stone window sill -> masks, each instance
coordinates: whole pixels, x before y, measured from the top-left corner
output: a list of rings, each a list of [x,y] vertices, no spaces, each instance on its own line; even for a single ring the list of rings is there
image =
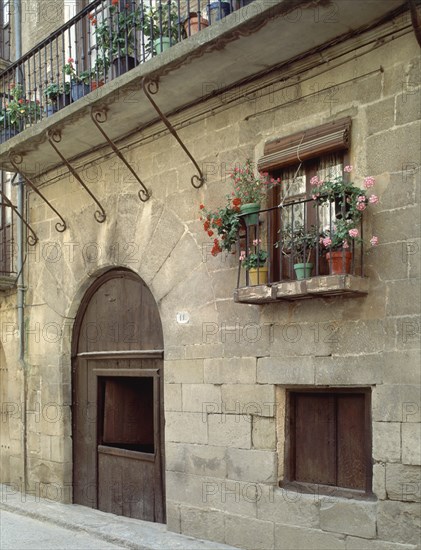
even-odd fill
[[[0,275],[0,291],[4,291],[12,289],[16,286],[16,277],[14,276]]]
[[[367,295],[368,291],[369,279],[367,278],[346,274],[341,275],[333,275],[312,277],[310,279],[286,281],[262,285],[243,287],[237,288],[234,292],[234,301],[238,303],[259,304],[307,299],[319,297],[327,297],[340,295],[356,297]]]

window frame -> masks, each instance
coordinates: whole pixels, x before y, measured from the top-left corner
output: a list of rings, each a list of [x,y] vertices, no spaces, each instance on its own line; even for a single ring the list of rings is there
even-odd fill
[[[323,386],[310,388],[296,387],[286,388],[285,421],[284,431],[285,435],[284,462],[284,478],[278,483],[282,488],[299,492],[317,495],[333,495],[346,498],[369,499],[375,498],[372,487],[372,470],[373,466],[372,445],[371,387],[328,387]],[[365,489],[357,489],[328,484],[307,482],[294,480],[295,464],[295,440],[296,434],[292,433],[293,407],[295,403],[295,396],[303,393],[325,397],[333,397],[346,394],[360,394],[364,396],[364,432],[365,450],[364,454],[365,472]],[[335,453],[337,459],[337,447]]]

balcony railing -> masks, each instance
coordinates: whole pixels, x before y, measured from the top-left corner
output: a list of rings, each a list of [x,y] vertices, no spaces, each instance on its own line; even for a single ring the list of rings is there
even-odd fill
[[[35,124],[88,94],[99,87],[159,54],[179,42],[215,23],[251,0],[206,1],[194,0],[95,0],[64,25],[58,29],[0,74],[0,143],[12,138],[26,127]]]
[[[259,211],[254,221],[248,214],[242,214],[244,231],[240,235],[238,246],[240,257],[237,288],[296,281],[304,281],[318,276],[349,274],[355,276],[364,277],[363,229],[362,218],[355,224],[347,211],[346,196],[341,200],[324,201],[309,199],[303,199]],[[355,237],[351,238],[350,229]]]

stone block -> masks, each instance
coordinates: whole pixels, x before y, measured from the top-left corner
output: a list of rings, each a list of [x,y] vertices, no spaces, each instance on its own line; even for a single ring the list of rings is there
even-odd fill
[[[315,373],[315,381],[316,385],[335,385],[339,386],[358,385],[374,385],[382,382],[382,362],[380,353],[371,355],[365,354],[362,359],[362,355],[351,355],[327,357],[314,357]]]
[[[421,118],[421,90],[408,86],[407,90],[396,96],[396,109],[395,113],[396,119],[396,125],[409,124]]]
[[[197,507],[207,509],[216,507],[213,504],[213,500],[220,502],[221,497],[219,490],[221,481],[216,479],[196,476],[185,473],[166,471],[166,491],[167,499],[176,503],[183,504],[187,506]]]
[[[406,125],[367,137],[364,143],[365,150],[367,158],[367,169],[370,174],[380,174],[387,171],[392,172],[402,171],[402,167],[410,163],[419,163],[420,159],[419,143],[420,127],[419,123],[414,123],[410,125]]]
[[[198,359],[194,360],[187,360],[165,361],[164,366],[164,377],[166,383],[195,383],[199,384],[203,382],[203,360]]]
[[[367,121],[367,129],[368,135],[371,135],[381,131],[387,130],[393,126],[394,126],[394,113],[395,105],[394,98],[391,97],[369,105],[365,109]]]
[[[319,528],[319,503],[316,496],[276,487],[273,487],[271,491],[267,492],[263,492],[257,510],[257,518],[263,519],[277,523],[281,519],[284,524],[310,528]]]
[[[416,550],[417,547],[413,545],[395,543],[379,540],[371,540],[363,539],[356,537],[349,537],[349,535],[346,539],[346,550],[409,550]]]
[[[182,397],[183,411],[197,412],[206,413],[207,405],[211,404],[218,408],[215,410],[221,410],[221,390],[220,386],[209,384],[183,384],[182,391]]]
[[[384,462],[399,462],[401,458],[401,423],[397,422],[373,422],[372,426],[373,432],[373,459]]]
[[[166,502],[166,519],[167,529],[172,532],[181,533],[181,524],[180,509],[180,505],[177,504],[167,499]]]
[[[419,503],[404,503],[385,500],[378,503],[378,514],[377,518],[378,536],[381,540],[396,542],[403,544],[410,544],[419,545],[420,541],[420,530],[421,526],[420,511],[420,507]]]
[[[257,359],[257,381],[261,384],[314,384],[314,365],[312,356],[291,357],[283,356],[271,356]]]
[[[167,441],[165,445],[165,464],[166,470],[181,472],[185,472],[186,466],[185,459],[186,449],[186,445],[178,443],[174,443]]]
[[[184,506],[180,506],[181,522],[181,532],[184,534],[199,538],[224,543],[224,515],[222,512],[215,510],[206,510]]]
[[[396,343],[395,348],[399,350],[404,349],[408,350],[411,349],[419,350],[421,346],[421,315],[412,315],[410,316],[403,316],[395,318],[395,325],[394,330],[396,337]]]
[[[399,351],[393,351],[382,353],[382,363],[383,383],[387,385],[391,384],[406,385],[419,384],[421,376],[419,370],[420,359],[418,350],[403,350]]]
[[[390,500],[394,500],[412,502],[421,502],[421,469],[417,466],[413,466],[398,464],[386,464],[386,487],[387,495]]]
[[[178,442],[204,444],[208,442],[208,427],[205,418],[199,413],[190,413],[166,412],[166,424],[165,428],[166,440],[172,442]]]
[[[205,359],[204,364],[204,379],[205,383],[214,384],[254,384],[256,381],[256,357],[233,357],[231,358],[227,358]]]
[[[246,450],[238,449],[227,449],[227,477],[232,480],[246,481],[252,483],[272,483],[276,482],[277,476],[276,453],[270,451],[256,450],[250,449]]]
[[[387,283],[388,290],[387,313],[388,316],[396,316],[417,314],[419,311],[419,304],[421,300],[421,290],[420,281],[415,279],[409,279],[390,282]]]
[[[397,257],[401,262],[402,252],[402,242],[411,241],[419,237],[418,207],[419,206],[407,206],[404,208],[399,208],[394,210],[373,212],[371,217],[372,223],[372,233],[379,237],[381,243],[399,243],[397,249]],[[414,220],[413,223],[408,224],[409,219]],[[411,163],[408,159],[407,164]],[[415,160],[411,162],[417,162]]]
[[[319,530],[302,527],[294,527],[289,525],[279,524],[275,524],[275,546],[276,550],[337,550],[345,549],[345,537],[340,535],[336,535]],[[361,548],[365,548],[363,545]]]
[[[376,537],[376,503],[344,499],[335,503],[322,500],[320,510],[320,526],[322,530],[358,536],[370,539]]]
[[[164,405],[166,411],[173,411],[182,412],[182,399],[181,384],[165,384],[164,391]]]
[[[185,347],[185,354],[187,359],[197,359],[214,358],[218,358],[224,355],[223,350],[224,348],[222,344],[218,343],[219,344],[193,344]]]
[[[217,446],[238,447],[236,448],[251,449],[251,421],[239,414],[208,414],[209,436],[209,444]]]
[[[409,465],[421,465],[421,427],[419,424],[407,423],[402,423],[402,463]]]
[[[265,521],[249,518],[244,518],[239,516],[225,515],[225,542],[245,550],[272,550],[274,547],[274,526],[272,522]]]
[[[274,416],[275,412],[275,393],[273,385],[263,385],[257,384],[253,385],[239,384],[225,384],[221,386],[222,397],[222,401],[225,411],[235,411],[239,410],[241,415],[246,416],[250,415],[263,416]]]
[[[386,487],[386,465],[383,463],[373,464],[373,469],[372,488],[373,492],[379,500],[384,500],[387,498]]]
[[[420,390],[420,386],[412,385],[385,385],[374,387],[372,394],[372,415],[373,421],[388,422],[420,422],[420,409],[421,403]]]
[[[221,447],[209,445],[185,445],[184,464],[186,473],[188,473],[200,476],[205,476],[224,479],[226,476],[227,467],[225,457],[226,451],[226,447]]]
[[[276,421],[272,418],[265,418],[258,416],[252,416],[252,449],[259,449],[276,450]]]

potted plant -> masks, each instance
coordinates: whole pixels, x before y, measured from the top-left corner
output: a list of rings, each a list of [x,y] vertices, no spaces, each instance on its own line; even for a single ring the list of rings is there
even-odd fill
[[[9,101],[5,103],[0,113],[1,142],[16,135],[24,129],[25,125],[31,124],[40,119],[41,111],[39,100],[31,100],[24,97],[22,84],[11,84],[8,92]]]
[[[143,32],[145,36],[149,37],[149,43],[146,47],[146,52],[153,55],[161,53],[169,48],[181,39],[186,37],[184,29],[180,24],[177,2],[172,0],[168,0],[154,7],[147,9],[144,16],[143,28]]]
[[[134,54],[136,45],[135,40],[136,29],[140,31],[140,8],[130,9],[128,2],[121,10],[119,0],[112,0],[109,10],[109,17],[103,19],[99,24],[94,14],[89,14],[88,17],[95,28],[94,32],[98,54],[96,69],[100,69],[103,75],[112,63],[114,77],[119,76],[136,66]]]
[[[43,93],[46,99],[47,103],[45,110],[47,117],[50,116],[58,110],[57,104],[58,96],[60,92],[60,85],[54,82],[50,82],[45,88]]]
[[[337,199],[340,209],[336,213],[336,218],[330,227],[324,230],[320,237],[320,242],[326,250],[326,256],[331,274],[349,273],[352,256],[352,251],[357,243],[363,244],[360,231],[362,218],[362,214],[369,204],[377,204],[379,200],[377,196],[373,194],[369,196],[367,191],[375,185],[375,179],[371,176],[364,178],[363,188],[358,187],[341,177],[329,178],[325,181],[319,180],[317,176],[310,181],[313,187],[313,199],[320,204],[331,204]],[[375,247],[378,243],[378,237],[372,236],[369,243]],[[344,172],[349,174],[352,170],[352,166],[345,166]]]
[[[249,249],[247,254],[243,249],[240,254],[239,259],[242,263],[242,267],[248,271],[250,285],[267,284],[268,278],[268,269],[265,265],[268,257],[268,252],[260,247],[262,241],[254,238],[253,243],[253,248]]]
[[[86,95],[90,92],[90,83],[92,76],[91,71],[87,70],[77,73],[76,69],[74,65],[74,59],[70,57],[67,62],[63,67],[64,74],[70,77],[70,83],[71,97],[74,102]]]
[[[240,212],[245,215],[243,218],[246,225],[254,225],[258,223],[259,219],[259,211],[261,208],[261,204],[265,197],[269,188],[274,185],[280,184],[280,179],[269,179],[267,173],[261,173],[255,176],[252,160],[247,158],[245,164],[239,167],[235,167],[230,174],[234,189],[233,195],[240,199]]]
[[[280,230],[281,240],[274,244],[277,247],[281,246],[282,253],[292,259],[293,265],[297,280],[301,280],[310,277],[313,269],[313,264],[310,260],[313,251],[317,244],[318,235],[317,228],[313,225],[307,232],[304,225],[299,222],[295,222],[294,226],[290,223],[285,226],[285,228]]]
[[[213,239],[213,246],[211,252],[212,256],[216,256],[224,250],[228,252],[232,252],[232,247],[236,244],[238,237],[238,232],[240,227],[239,210],[239,199],[233,198],[228,195],[226,197],[226,205],[213,211],[207,210],[203,204],[200,205],[200,219],[203,223],[203,227],[208,236]]]
[[[208,27],[208,21],[196,12],[190,12],[184,20],[183,24],[186,35],[190,36],[194,34],[207,27]]]
[[[219,0],[209,3],[207,7],[208,17],[209,23],[212,24],[221,19],[225,17],[231,13],[231,3],[224,1]]]
[[[70,105],[71,101],[71,87],[70,82],[65,82],[59,86],[59,92],[57,96],[57,106],[58,110],[59,110],[66,106]]]

